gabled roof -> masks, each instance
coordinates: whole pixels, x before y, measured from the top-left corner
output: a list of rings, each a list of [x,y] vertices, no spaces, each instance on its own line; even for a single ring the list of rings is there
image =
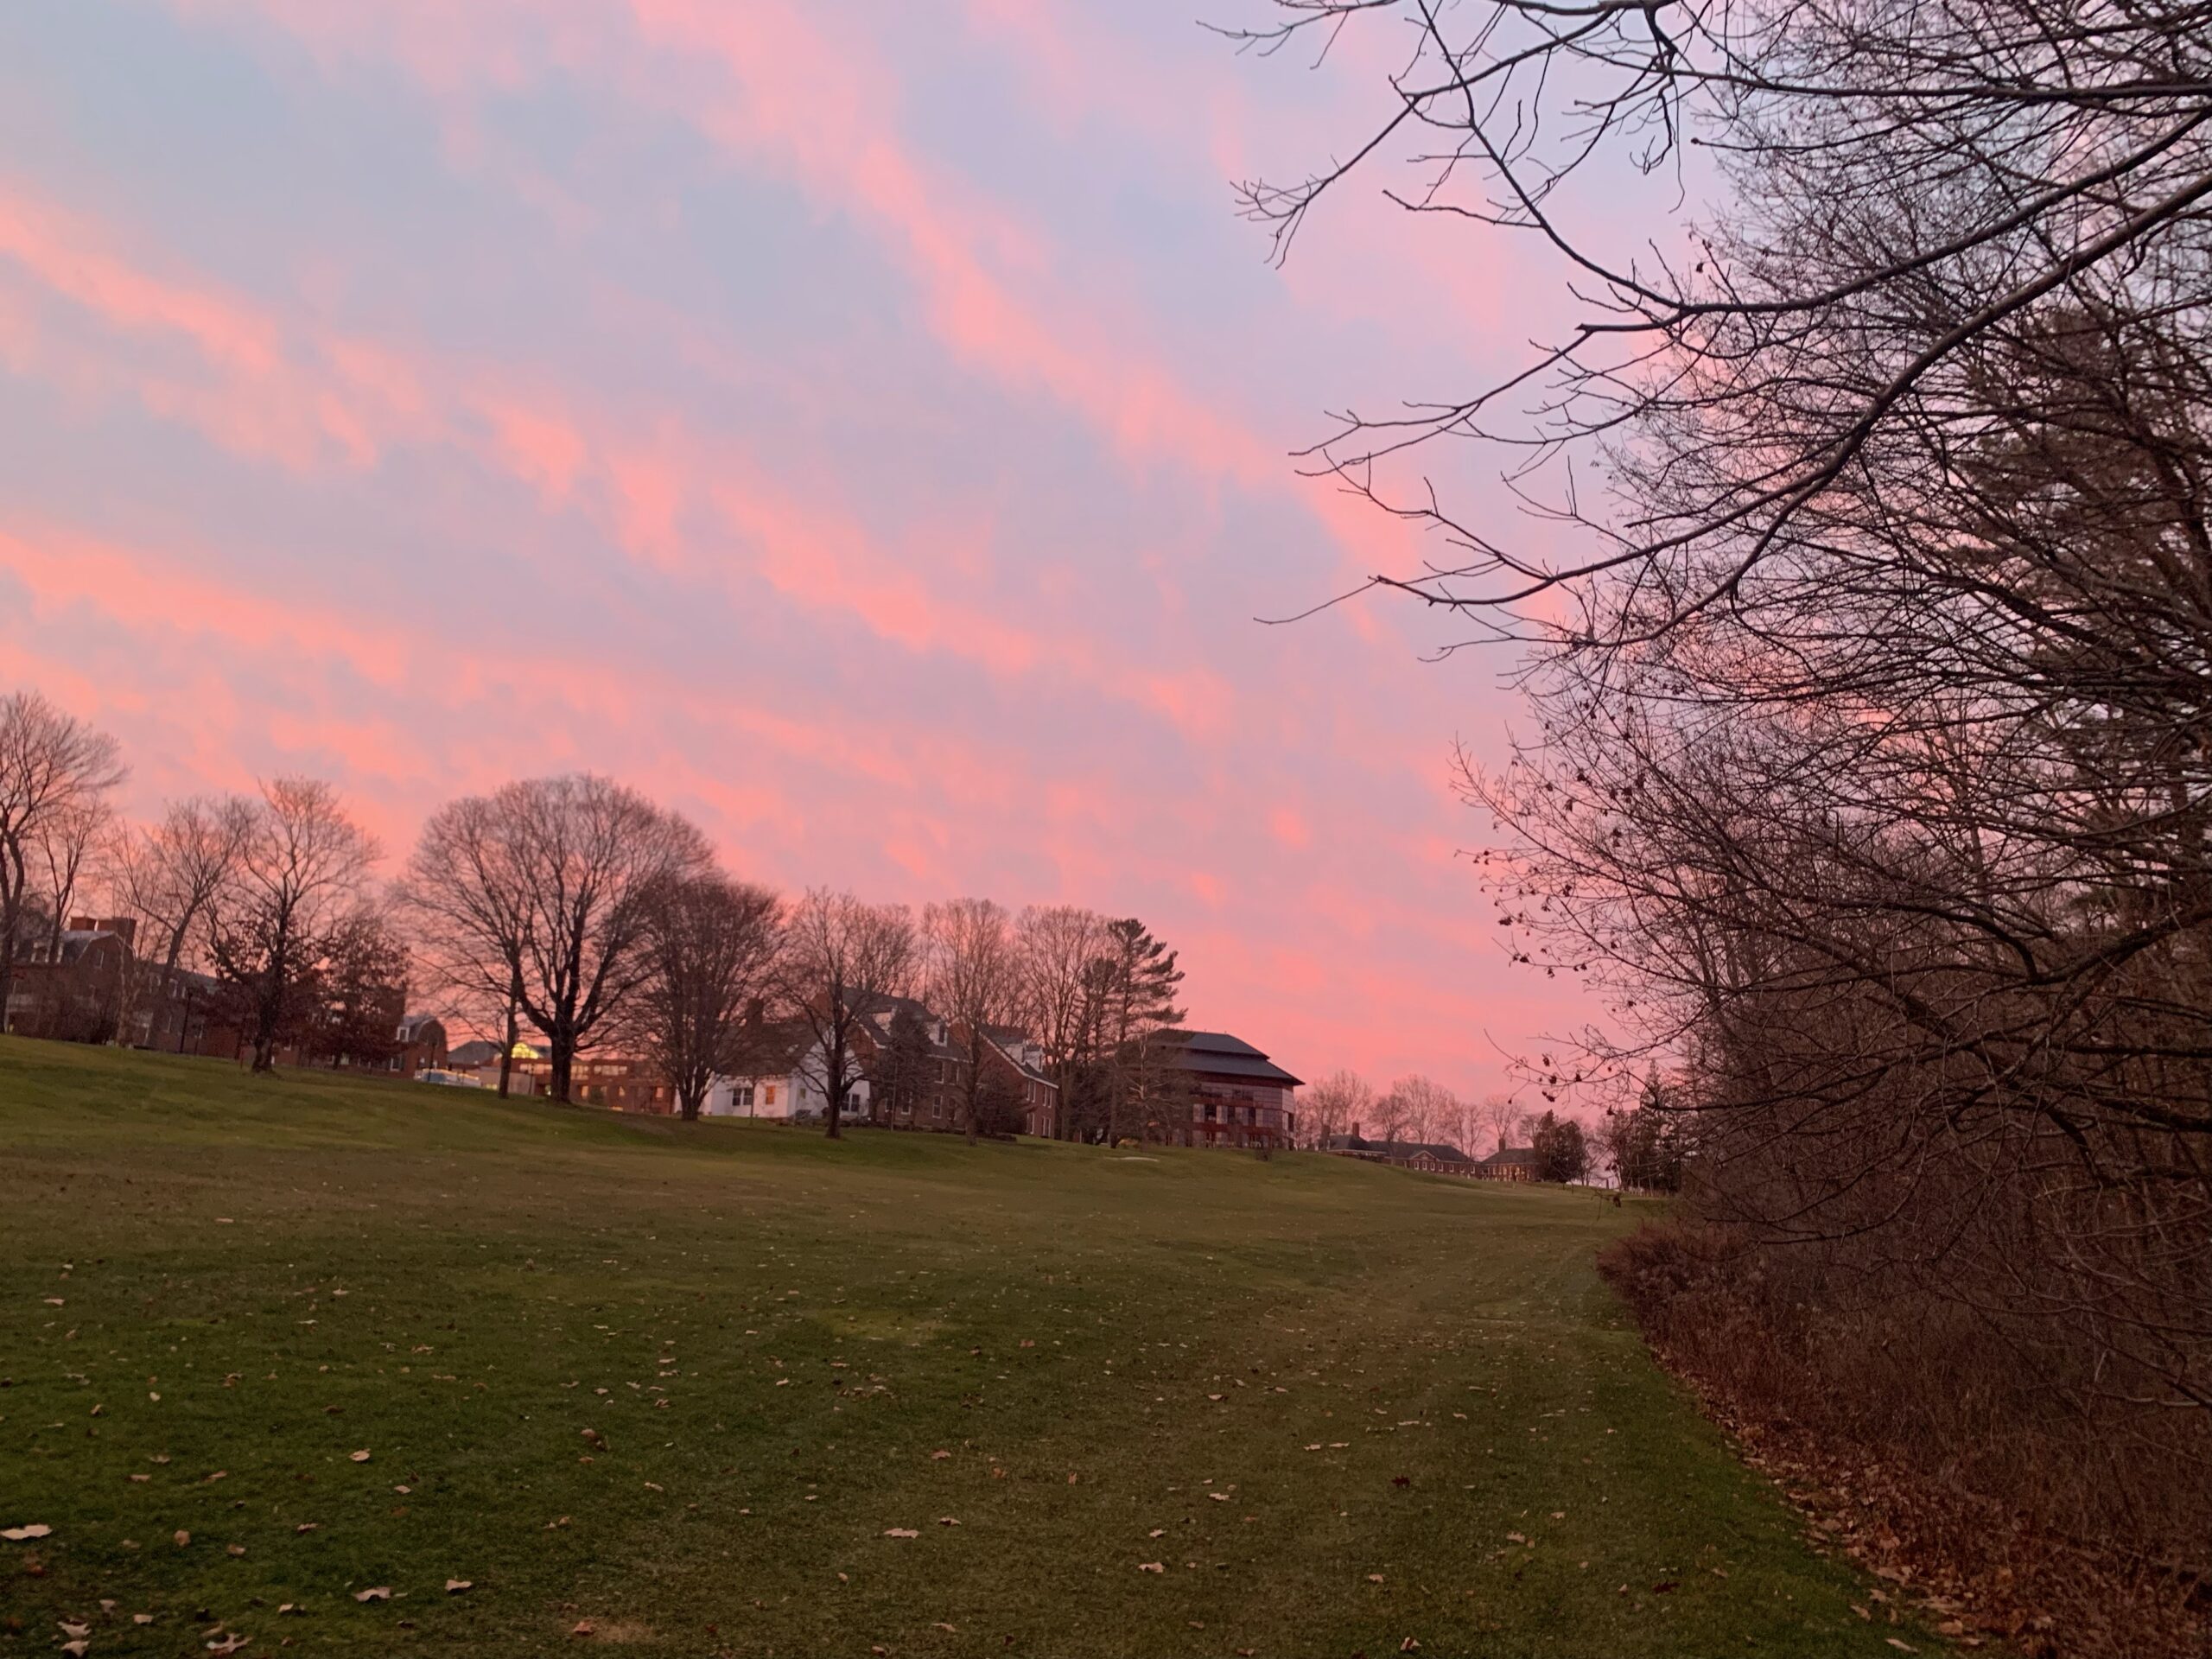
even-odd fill
[[[855,1001],[855,1007],[861,1014],[872,1039],[880,1040],[887,1038],[890,1022],[901,1012],[908,1013],[921,1022],[931,1039],[931,1058],[957,1061],[965,1059],[963,1051],[950,1043],[950,1024],[918,999],[879,993]],[[936,1033],[942,1030],[946,1040],[937,1040]]]
[[[1501,1148],[1481,1160],[1482,1165],[1488,1166],[1517,1166],[1536,1167],[1541,1160],[1534,1147]]]
[[[804,1019],[791,1019],[746,1024],[740,1031],[741,1060],[731,1069],[734,1076],[752,1077],[786,1077],[795,1071],[816,1044],[815,1032]]]
[[[1331,1137],[1327,1144],[1330,1150],[1370,1153],[1389,1159],[1408,1159],[1423,1152],[1445,1163],[1472,1164],[1476,1161],[1452,1144],[1375,1140],[1353,1135],[1343,1135]]]
[[[1025,1057],[1025,1052],[1033,1040],[1027,1033],[1018,1027],[986,1025],[982,1029],[985,1039],[1027,1077],[1032,1080],[1051,1085],[1053,1080],[1041,1067],[1031,1065]]]

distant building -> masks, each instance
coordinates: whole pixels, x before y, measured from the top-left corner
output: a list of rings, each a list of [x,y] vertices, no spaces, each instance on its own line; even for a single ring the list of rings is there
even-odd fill
[[[396,1030],[397,1049],[389,1068],[410,1079],[423,1070],[448,1068],[448,1035],[443,1022],[432,1014],[416,1014],[404,1017]]]
[[[40,918],[26,916],[16,942],[13,973],[4,1012],[4,1029],[12,1033],[81,1042],[109,1043],[118,1037],[126,982],[131,965],[135,922],[128,918],[111,920],[76,919],[57,932]]]
[[[1349,1134],[1329,1137],[1324,1149],[1334,1154],[1425,1172],[1472,1178],[1480,1166],[1458,1147],[1448,1143],[1363,1138],[1357,1123]]]
[[[1474,1173],[1480,1179],[1530,1183],[1541,1179],[1541,1160],[1533,1147],[1502,1147],[1478,1163]]]
[[[823,1071],[819,1059],[820,1046],[810,1026],[804,1020],[768,1020],[755,1019],[747,1021],[740,1040],[749,1057],[741,1071],[714,1079],[702,1110],[703,1116],[752,1117],[787,1120],[819,1118],[826,1115],[829,1098],[820,1084]],[[865,1079],[849,1091],[845,1109],[857,1117],[865,1116],[868,1095]]]
[[[1225,1033],[1192,1031],[1163,1033],[1160,1053],[1170,1077],[1173,1116],[1187,1115],[1189,1142],[1207,1147],[1272,1148],[1291,1145],[1295,1134],[1294,1090],[1303,1081],[1276,1065],[1255,1046]]]
[[[1046,1070],[1043,1046],[1016,1027],[985,1027],[983,1051],[986,1070],[1001,1085],[1019,1121],[1020,1132],[1043,1138],[1057,1138],[1059,1126],[1058,1087]]]

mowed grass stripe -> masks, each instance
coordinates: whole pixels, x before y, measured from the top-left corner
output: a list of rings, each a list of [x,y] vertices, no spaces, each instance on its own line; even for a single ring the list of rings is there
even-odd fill
[[[1583,1194],[1478,1188],[1324,1159],[1008,1145],[860,1131],[841,1146],[779,1127],[672,1123],[320,1075],[253,1079],[222,1065],[0,1040],[0,1525],[50,1524],[51,1537],[0,1547],[0,1650],[51,1651],[61,1621],[89,1624],[95,1654],[184,1654],[232,1633],[322,1653],[530,1654],[587,1640],[644,1654],[1149,1655],[1889,1655],[1919,1633],[1856,1616],[1865,1592],[1804,1545],[1796,1522],[1656,1371],[1590,1268],[1594,1249],[1634,1216]]]

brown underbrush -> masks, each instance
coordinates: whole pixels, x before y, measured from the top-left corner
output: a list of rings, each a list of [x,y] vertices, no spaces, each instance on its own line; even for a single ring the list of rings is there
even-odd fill
[[[2004,1325],[1950,1303],[1881,1293],[1855,1271],[1847,1241],[1775,1246],[1720,1226],[1676,1217],[1649,1225],[1606,1249],[1600,1267],[1632,1310],[1661,1361],[1697,1393],[1707,1414],[1738,1438],[1747,1460],[1776,1479],[1805,1514],[1815,1542],[1856,1559],[1885,1585],[1859,1611],[1878,1621],[1910,1605],[1963,1648],[1989,1644],[2041,1659],[2202,1659],[2212,1651],[2212,1533],[2196,1448],[2169,1446],[2166,1457],[2120,1404],[2101,1415],[2089,1397],[2048,1386],[2063,1357],[2035,1351]]]

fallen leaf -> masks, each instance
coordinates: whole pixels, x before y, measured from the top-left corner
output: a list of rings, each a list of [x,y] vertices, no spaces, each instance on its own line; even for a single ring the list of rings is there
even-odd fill
[[[473,1581],[456,1579],[449,1579],[445,1585],[446,1592],[449,1594],[456,1594],[464,1592],[473,1588]]]
[[[588,1620],[582,1620],[572,1628],[571,1635],[578,1637],[591,1637],[594,1633],[594,1628]]]
[[[889,1538],[906,1539],[912,1539],[918,1537],[918,1530],[895,1527],[886,1529],[883,1535]]]
[[[1384,1576],[1378,1573],[1371,1573],[1367,1575],[1368,1582],[1378,1584],[1384,1582]]]
[[[1165,1570],[1164,1564],[1160,1562],[1139,1563],[1137,1570],[1157,1573],[1164,1573]]]
[[[932,1452],[931,1455],[932,1460],[942,1460],[950,1459],[952,1454],[947,1450],[939,1449]]]
[[[296,1535],[302,1535],[318,1529],[320,1523],[309,1522],[302,1522],[296,1526],[295,1529]]]
[[[179,1547],[188,1546],[191,1541],[191,1535],[188,1530],[179,1529],[173,1535],[175,1543]]]
[[[1164,1535],[1164,1529],[1156,1528],[1150,1530],[1148,1536],[1155,1539]]]
[[[35,1523],[0,1531],[0,1538],[11,1541],[22,1541],[49,1536],[53,1529],[46,1524]]]
[[[1402,1474],[1393,1476],[1392,1484],[1394,1487],[1405,1488],[1410,1486],[1410,1477]]]
[[[373,1601],[390,1601],[392,1592],[389,1586],[375,1586],[355,1592],[353,1598],[357,1602],[365,1604]]]
[[[1211,1501],[1224,1502],[1230,1501],[1230,1495],[1227,1493],[1217,1492],[1210,1492],[1206,1495]]]
[[[155,1622],[153,1615],[146,1613],[138,1613],[132,1616],[132,1623],[137,1625],[149,1625]]]
[[[251,1637],[240,1634],[233,1633],[218,1641],[210,1641],[206,1644],[208,1651],[220,1655],[233,1654],[250,1643]]]
[[[90,1636],[91,1630],[89,1624],[67,1621],[57,1621],[58,1625],[67,1637],[85,1637]]]
[[[358,1463],[363,1463],[370,1460],[372,1453],[367,1448],[355,1451],[350,1454],[350,1460]]]
[[[80,1659],[89,1652],[89,1642],[84,1639],[76,1639],[61,1643],[58,1651],[70,1656],[74,1659]]]
[[[1421,1643],[1414,1638],[1409,1636],[1402,1640],[1398,1651],[1404,1653],[1415,1652],[1421,1650]]]
[[[226,1547],[226,1553],[234,1557],[242,1557],[247,1553],[245,1546],[233,1544]]]
[[[944,1516],[939,1518],[938,1525],[949,1527],[957,1527],[961,1523],[955,1518],[949,1516]]]
[[[1907,1653],[1915,1653],[1918,1651],[1916,1648],[1897,1637],[1891,1637],[1885,1639],[1889,1646]]]

